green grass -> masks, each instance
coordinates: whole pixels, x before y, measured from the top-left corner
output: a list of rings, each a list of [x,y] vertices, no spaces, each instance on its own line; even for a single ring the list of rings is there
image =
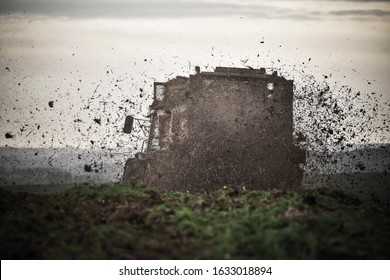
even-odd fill
[[[388,259],[390,255],[390,210],[388,206],[369,202],[361,202],[341,192],[319,189],[292,192],[274,191],[248,191],[241,188],[228,188],[197,194],[158,190],[137,185],[79,186],[61,193],[41,195],[0,191],[0,255],[2,259]]]

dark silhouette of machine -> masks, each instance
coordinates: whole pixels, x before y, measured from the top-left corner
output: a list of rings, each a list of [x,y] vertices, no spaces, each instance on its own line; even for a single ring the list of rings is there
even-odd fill
[[[305,151],[293,143],[293,81],[280,76],[276,72],[268,75],[264,69],[249,69],[217,67],[214,72],[201,72],[197,66],[196,74],[185,77],[178,77],[165,83],[154,83],[154,100],[151,109],[150,129],[146,150],[126,162],[123,181],[138,181],[146,185],[172,189],[199,190],[228,185],[244,185],[248,187],[269,188],[286,188],[300,185],[303,172],[299,166],[305,162]],[[124,132],[130,133],[134,121],[133,117],[127,117]]]

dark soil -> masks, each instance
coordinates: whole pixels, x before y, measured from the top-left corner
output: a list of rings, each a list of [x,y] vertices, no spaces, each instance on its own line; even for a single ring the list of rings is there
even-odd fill
[[[308,190],[296,192],[247,190],[243,187],[224,187],[219,190],[200,194],[164,191],[129,184],[123,185],[80,186],[61,193],[41,195],[0,191],[0,259],[388,259],[390,255],[390,212],[389,206],[372,202],[362,202],[341,192],[319,189]]]

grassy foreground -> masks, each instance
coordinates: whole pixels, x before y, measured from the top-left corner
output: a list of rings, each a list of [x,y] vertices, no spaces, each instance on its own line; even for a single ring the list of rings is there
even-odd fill
[[[316,189],[297,192],[268,191],[248,191],[243,188],[226,188],[202,194],[191,194],[169,191],[163,191],[130,184],[123,185],[79,186],[61,193],[41,195],[0,191],[0,259],[388,259],[390,255],[390,210],[388,206],[374,203],[362,203],[339,192],[322,189]]]

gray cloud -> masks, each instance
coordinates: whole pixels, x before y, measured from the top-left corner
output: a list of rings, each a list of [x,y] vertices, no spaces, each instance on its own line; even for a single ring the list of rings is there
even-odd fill
[[[335,11],[329,12],[330,15],[339,16],[369,16],[382,17],[386,17],[390,16],[390,11],[381,10],[377,9],[371,9],[369,10],[345,10]]]
[[[0,14],[15,13],[23,13],[54,16],[63,16],[81,18],[108,17],[123,18],[139,17],[150,18],[170,18],[193,17],[232,16],[242,16],[264,18],[282,18],[302,20],[303,19],[326,19],[330,17],[355,16],[360,16],[378,18],[389,17],[390,11],[378,9],[360,10],[353,8],[355,4],[351,3],[351,9],[347,10],[337,10],[326,12],[318,9],[310,10],[292,9],[290,5],[281,3],[277,4],[266,1],[260,1],[255,3],[243,1],[239,3],[193,0],[110,0],[69,0],[65,1],[61,0],[0,0]],[[352,2],[390,2],[390,0],[346,0]],[[315,3],[315,0],[309,0],[307,2]],[[340,1],[338,0],[327,0],[334,2]],[[307,7],[312,8],[311,3]]]
[[[110,1],[98,0],[94,1],[88,0],[79,1],[75,0],[59,1],[38,0],[33,2],[25,0],[2,0],[0,6],[0,13],[24,12],[37,14],[50,15],[61,15],[73,17],[167,17],[209,16],[228,15],[246,13],[256,13],[256,11],[251,11],[250,7],[231,3],[222,3],[195,1],[186,1],[164,0],[160,1],[152,0],[148,0],[144,1],[140,0],[122,1],[118,0]],[[264,13],[258,11],[260,16]]]

